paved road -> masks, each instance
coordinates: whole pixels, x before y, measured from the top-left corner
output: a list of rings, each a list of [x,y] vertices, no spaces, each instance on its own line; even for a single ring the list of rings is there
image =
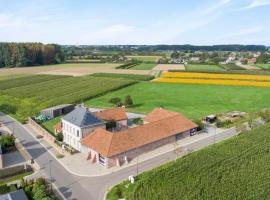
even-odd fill
[[[8,116],[0,113],[0,121],[3,120],[6,125],[13,131],[16,137],[20,140],[23,145],[34,159],[42,168],[42,172],[46,174],[50,178],[50,164],[49,160],[52,160],[51,165],[51,170],[53,181],[62,193],[67,199],[74,200],[102,200],[107,189],[115,184],[119,183],[123,180],[128,178],[128,176],[137,174],[137,166],[132,166],[106,176],[96,177],[88,178],[90,177],[83,177],[75,176],[71,174],[64,168],[62,166],[49,152],[27,132],[20,123],[17,122]],[[143,162],[138,165],[138,169],[139,173],[153,168],[176,158],[175,152],[169,152],[159,156]],[[213,136],[208,137],[199,141],[186,146],[191,151],[200,149],[213,143],[224,139],[229,136],[233,135],[232,131],[228,131],[221,134]]]

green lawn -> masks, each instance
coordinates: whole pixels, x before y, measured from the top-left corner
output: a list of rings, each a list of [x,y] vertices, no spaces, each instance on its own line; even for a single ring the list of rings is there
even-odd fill
[[[225,70],[216,65],[207,65],[201,64],[203,65],[198,64],[194,65],[196,64],[193,65],[189,64],[185,66],[186,70],[193,71],[223,71]]]
[[[152,200],[169,199],[198,200],[206,199],[225,200],[252,200],[257,199],[259,200],[270,199],[270,159],[269,155],[270,149],[270,123],[253,130],[206,148],[197,152],[192,153],[167,164],[139,175],[134,185],[125,182],[115,187],[108,193],[107,200],[114,200],[122,198],[132,200]]]
[[[131,68],[131,69],[136,70],[150,70],[154,68],[157,64],[149,63],[142,63],[138,65],[136,65],[136,66]]]
[[[143,83],[140,83],[108,94],[85,102],[87,105],[95,107],[113,107],[108,101],[114,97],[121,97],[123,100],[126,95],[131,95],[134,101],[135,105],[133,108],[129,108],[130,111],[146,113],[157,107],[161,107],[162,106],[168,109],[180,112],[192,118],[198,118],[209,114],[235,110],[246,111],[255,111],[270,106],[270,91],[268,88],[250,87],[226,86],[194,85],[166,83],[154,83],[147,82]]]
[[[262,69],[270,69],[270,64],[255,64],[253,65]]]
[[[61,121],[61,117],[58,117],[54,118],[50,120],[46,121],[41,124],[43,128],[44,128],[53,135],[55,135],[54,128],[54,127],[57,123]]]
[[[235,64],[219,64],[220,68],[222,68],[226,70],[245,70],[245,69]]]
[[[12,182],[16,180],[20,180],[24,177],[29,175],[33,173],[34,172],[26,172],[16,175],[8,177],[9,178],[0,179],[0,186],[3,185],[8,184],[6,183]]]

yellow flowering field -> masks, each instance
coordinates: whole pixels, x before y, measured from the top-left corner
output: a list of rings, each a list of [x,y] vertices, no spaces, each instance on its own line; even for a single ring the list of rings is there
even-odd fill
[[[164,72],[162,76],[162,77],[171,78],[196,78],[215,79],[226,79],[245,80],[251,80],[258,81],[256,80],[263,81],[270,81],[270,75],[257,75],[239,74],[221,74],[203,73],[198,73],[180,72]]]
[[[233,80],[215,79],[193,79],[175,78],[159,78],[152,81],[155,82],[174,83],[193,84],[199,84],[218,85],[222,85],[241,86],[249,86],[266,87],[270,87],[270,82],[256,81],[251,81],[237,80]]]

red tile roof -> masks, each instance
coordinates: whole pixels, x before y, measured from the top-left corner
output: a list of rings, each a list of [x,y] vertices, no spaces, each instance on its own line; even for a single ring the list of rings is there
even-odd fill
[[[127,120],[128,118],[124,108],[120,107],[121,108],[116,108],[105,110],[99,111],[94,113],[97,117],[103,120],[108,121],[116,121]]]
[[[128,129],[124,131],[113,133],[100,128],[97,129],[92,133],[86,137],[81,140],[82,144],[94,150],[107,157],[111,157],[128,151],[129,150],[143,146],[177,134],[182,133],[189,130],[197,127],[197,125],[182,115],[178,113],[177,114],[149,123],[133,128]]]
[[[54,126],[55,131],[58,132],[62,132],[62,124],[63,123],[59,122]]]
[[[147,122],[152,122],[160,120],[166,118],[177,115],[179,115],[179,113],[171,111],[166,110],[162,108],[157,108],[155,109],[147,115],[145,116],[144,120]]]

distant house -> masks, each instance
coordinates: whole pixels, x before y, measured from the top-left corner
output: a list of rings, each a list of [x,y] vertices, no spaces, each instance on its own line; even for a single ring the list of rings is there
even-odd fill
[[[19,190],[5,194],[0,195],[0,200],[28,200],[28,199],[24,191],[24,190],[21,189]]]
[[[139,155],[155,149],[166,144],[168,144],[189,136],[194,135],[198,126],[190,120],[185,117],[180,113],[168,111],[160,108],[154,110],[145,117],[143,125],[117,132],[108,131],[103,128],[98,128],[96,129],[81,140],[81,144],[84,148],[84,153],[87,153],[87,158],[93,163],[97,163],[107,168],[115,166],[119,166],[130,161]]]
[[[250,64],[255,64],[257,62],[257,58],[254,57],[250,59],[246,59],[247,63]]]

